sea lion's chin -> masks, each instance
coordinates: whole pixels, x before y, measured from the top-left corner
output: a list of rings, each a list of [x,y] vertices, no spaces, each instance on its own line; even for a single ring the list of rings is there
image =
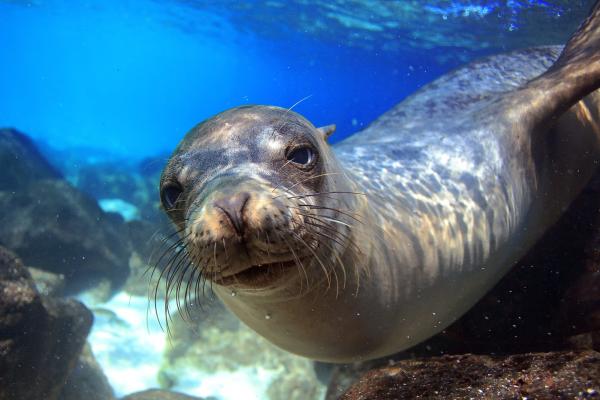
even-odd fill
[[[297,273],[297,267],[298,263],[293,259],[288,261],[282,261],[260,264],[249,265],[235,273],[227,274],[223,274],[212,279],[214,284],[221,286],[235,288],[245,288],[254,289],[267,288],[274,285],[279,281],[286,278],[292,274]]]

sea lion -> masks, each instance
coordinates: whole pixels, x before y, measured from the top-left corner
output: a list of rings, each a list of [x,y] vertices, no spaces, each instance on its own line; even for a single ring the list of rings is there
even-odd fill
[[[220,299],[246,324],[275,344],[291,352],[322,361],[345,362],[380,357],[406,349],[430,337],[456,320],[487,292],[557,219],[596,171],[600,156],[600,8],[596,3],[590,16],[565,47],[545,47],[518,51],[477,61],[438,79],[384,114],[366,129],[331,147],[326,140],[335,127],[317,128],[292,110],[266,106],[243,106],[223,112],[194,127],[176,148],[163,172],[160,184],[162,205],[179,231],[181,245],[162,271],[169,294],[188,301],[208,281]]]

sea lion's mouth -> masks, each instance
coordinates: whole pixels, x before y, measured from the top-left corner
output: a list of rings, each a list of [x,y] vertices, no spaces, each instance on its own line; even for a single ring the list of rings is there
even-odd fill
[[[228,276],[216,278],[213,282],[221,286],[236,286],[240,285],[244,286],[259,287],[269,285],[283,276],[293,268],[297,268],[297,262],[293,260],[278,262],[250,266],[242,271]]]

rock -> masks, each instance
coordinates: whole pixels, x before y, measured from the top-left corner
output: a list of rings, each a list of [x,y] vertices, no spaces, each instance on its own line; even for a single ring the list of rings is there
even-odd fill
[[[73,300],[62,300],[41,296],[38,292],[28,271],[17,257],[6,249],[0,247],[0,400],[22,400],[57,399],[62,387],[78,358],[92,324],[92,314],[80,303]]]
[[[2,172],[0,175],[0,191],[15,191],[28,186],[32,182],[42,179],[61,179],[61,175],[55,168],[51,166],[39,152],[34,144],[28,137],[13,129],[0,129],[0,165],[2,165]]]
[[[0,243],[23,255],[24,261],[29,265],[39,266],[51,272],[62,274],[66,277],[66,291],[72,293],[90,286],[102,278],[110,279],[115,289],[123,285],[129,273],[128,262],[130,251],[127,238],[123,233],[124,227],[123,221],[103,212],[95,201],[80,192],[64,181],[56,180],[41,180],[33,183],[25,190],[14,192],[0,192]]]
[[[131,249],[123,221],[120,216],[102,211],[95,200],[84,194],[62,179],[54,169],[48,165],[28,139],[15,131],[1,130],[0,135],[0,159],[13,157],[9,168],[0,170],[0,203],[0,244],[20,254],[27,265],[33,265],[51,272],[64,275],[66,294],[73,293],[93,285],[101,279],[108,279],[115,290],[125,283],[129,273],[128,262]],[[22,172],[31,167],[31,172]]]
[[[567,289],[561,300],[561,306],[557,323],[566,334],[577,335],[588,332],[596,332],[600,334],[600,210],[597,206],[600,199],[600,177],[596,177],[587,187],[575,204],[576,206],[582,203],[587,204],[586,208],[581,207],[575,211],[572,206],[569,212],[580,222],[576,228],[578,234],[585,239],[578,239],[583,242],[579,249],[579,266],[581,273],[576,276],[573,282]],[[600,350],[600,341],[596,340],[595,350]]]
[[[377,359],[368,361],[337,365],[338,364],[331,364],[333,370],[329,379],[327,389],[325,400],[338,400],[342,394],[356,382],[363,375],[372,370],[393,364],[393,361],[386,359]]]
[[[152,389],[136,393],[124,397],[120,400],[204,400],[199,397],[195,397],[167,390]]]
[[[600,353],[593,351],[578,352],[533,353],[500,357],[471,355],[446,356],[428,359],[401,361],[391,366],[371,371],[364,376],[339,398],[342,400],[383,399],[471,399],[475,398],[516,399],[530,398],[541,399],[580,399],[600,396]]]
[[[41,295],[48,296],[59,296],[63,293],[65,285],[65,279],[63,274],[57,274],[53,273],[36,268],[32,267],[27,267],[28,270],[33,280],[38,291]]]
[[[88,344],[83,350],[76,365],[71,372],[59,396],[59,400],[114,400],[115,398],[113,390],[109,383],[100,366],[97,362]]]
[[[69,175],[79,189],[98,200],[117,199],[134,207],[137,213],[135,218],[151,221],[159,221],[163,214],[159,208],[160,204],[158,192],[158,188],[161,171],[168,157],[164,156],[144,160],[137,164],[125,159],[107,159],[100,162],[91,162],[87,160],[80,160],[77,170],[67,166],[69,170]]]
[[[590,332],[572,336],[567,339],[568,343],[568,347],[575,350],[586,350],[593,349],[597,351],[600,349],[600,331],[593,331],[595,332]]]

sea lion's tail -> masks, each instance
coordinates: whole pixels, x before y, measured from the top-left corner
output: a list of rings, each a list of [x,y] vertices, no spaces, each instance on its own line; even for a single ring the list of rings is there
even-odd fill
[[[600,88],[600,0],[598,0],[593,7],[589,16],[570,39],[556,62],[543,75],[528,83],[524,89],[533,96],[526,96],[536,110],[532,115],[534,125],[550,122],[552,118],[563,113],[587,95]]]

